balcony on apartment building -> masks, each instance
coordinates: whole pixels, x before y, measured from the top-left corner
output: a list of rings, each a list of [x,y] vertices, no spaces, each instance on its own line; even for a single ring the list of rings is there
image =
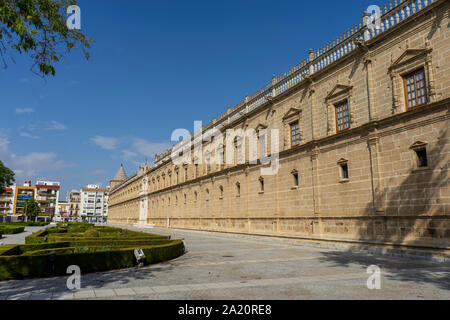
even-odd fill
[[[39,190],[37,194],[40,196],[49,197],[56,196],[56,192],[54,191],[43,191]]]
[[[39,202],[48,203],[54,203],[56,202],[56,198],[39,197],[38,197],[35,199]]]
[[[13,194],[13,192],[11,188],[4,188],[4,190],[0,195],[0,197],[11,197]]]

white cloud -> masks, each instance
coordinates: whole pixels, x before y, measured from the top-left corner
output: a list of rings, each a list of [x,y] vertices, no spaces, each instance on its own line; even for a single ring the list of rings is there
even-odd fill
[[[41,175],[44,175],[59,170],[72,167],[75,165],[73,164],[68,164],[63,161],[58,159],[58,154],[51,152],[31,152],[27,154],[18,155],[13,153],[9,150],[9,141],[7,135],[3,132],[0,131],[0,158],[5,164],[7,166],[12,169],[15,173],[16,182],[21,183],[23,180],[37,178]]]
[[[50,131],[59,131],[66,130],[67,126],[54,120],[50,120],[52,121],[40,121],[36,123],[31,124],[28,126],[28,130],[31,131],[41,130]]]
[[[137,138],[136,137],[133,141],[133,145],[137,152],[150,158],[154,158],[155,154],[164,152],[171,147],[169,144],[165,143],[155,143],[147,141],[143,139]]]
[[[41,137],[32,135],[30,133],[24,132],[20,132],[20,136],[33,139],[38,139]]]
[[[10,142],[9,141],[5,132],[0,131],[0,155],[2,155],[2,156],[8,152],[8,146]]]
[[[112,150],[116,149],[118,141],[118,139],[113,137],[97,136],[91,139],[94,143],[104,149],[108,150]]]
[[[34,109],[32,108],[16,108],[15,111],[18,114],[22,114],[33,113],[34,111]]]
[[[66,130],[67,128],[66,126],[56,121],[53,120],[47,123],[46,122],[46,126],[45,130]]]
[[[122,153],[122,158],[126,160],[134,159],[134,158],[138,156],[139,155],[135,152],[128,150],[123,150]]]
[[[155,156],[155,154],[164,152],[172,146],[170,144],[163,142],[152,142],[141,138],[131,137],[113,137],[97,136],[91,139],[95,144],[106,150],[115,150],[120,148],[121,152],[120,154],[117,153],[112,156],[116,159],[119,158],[123,161],[129,161],[134,164],[139,164],[144,161],[144,157],[151,161]]]

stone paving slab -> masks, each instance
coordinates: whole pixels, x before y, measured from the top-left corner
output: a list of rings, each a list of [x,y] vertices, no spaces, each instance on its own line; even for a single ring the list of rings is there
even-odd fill
[[[130,288],[121,288],[117,289],[114,289],[115,292],[117,296],[123,296],[136,295],[136,293]]]
[[[137,295],[146,294],[152,294],[156,292],[150,287],[135,287],[133,288],[132,288],[134,292],[136,292]]]
[[[53,299],[56,300],[70,300],[74,299],[74,293],[60,292],[62,293],[53,293]]]
[[[115,290],[111,289],[95,289],[94,292],[96,297],[99,298],[103,298],[112,297],[116,295],[116,294]]]
[[[7,300],[29,300],[29,299],[31,295],[31,293],[27,293],[23,294],[15,294],[8,296]]]
[[[52,300],[52,293],[32,293],[29,299],[30,300]]]
[[[77,299],[83,299],[92,298],[96,298],[96,296],[94,290],[90,290],[88,289],[86,290],[81,290],[74,293],[74,298]]]
[[[188,253],[174,260],[145,267],[140,269],[134,268],[82,275],[82,291],[70,292],[66,287],[67,277],[61,277],[0,282],[0,299],[30,299],[34,297],[46,298],[45,294],[52,294],[52,299],[140,299],[326,299],[330,298],[347,299],[450,299],[450,264],[406,258],[357,253],[348,251],[309,246],[303,246],[297,242],[281,241],[274,239],[174,230],[157,229],[147,230],[139,231],[169,235],[173,238],[184,238],[188,249]],[[382,271],[382,290],[368,290],[366,284],[368,276],[366,270],[369,265],[379,265]]]

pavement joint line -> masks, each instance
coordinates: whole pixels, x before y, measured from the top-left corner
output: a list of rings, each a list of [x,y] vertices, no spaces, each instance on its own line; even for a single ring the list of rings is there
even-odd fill
[[[54,300],[67,300],[74,299],[74,293],[72,292],[54,292],[52,298]]]
[[[254,287],[275,286],[300,283],[310,283],[324,281],[355,280],[367,278],[367,275],[349,274],[338,276],[326,276],[326,275],[310,277],[300,277],[271,279],[255,279],[236,281],[217,283],[184,284],[177,285],[148,287],[126,288],[114,289],[118,296],[132,296],[146,294],[152,294],[169,293],[187,291],[216,290],[221,289],[228,289],[244,287]],[[85,298],[101,298],[101,296],[91,296]],[[77,297],[75,293],[75,299],[85,297]]]
[[[286,262],[306,260],[312,260],[318,258],[320,258],[316,256],[312,256],[308,257],[302,257],[290,258],[268,259],[270,260],[264,259],[242,260],[241,260],[220,261],[216,262],[184,263],[181,263],[177,265],[173,264],[171,265],[174,266],[180,266],[187,267],[196,266],[200,266],[204,265],[205,266],[217,265],[238,264],[260,263],[264,263],[273,262],[271,263],[280,262]],[[157,266],[156,266],[152,267],[148,269],[157,268]]]
[[[107,288],[101,289],[84,289],[74,293],[61,292],[49,293],[42,291],[22,294],[10,295],[7,299],[33,299],[33,296],[41,300],[44,298],[51,299],[75,299],[98,298],[103,298],[117,296],[132,296],[142,294],[165,293],[187,291],[209,290],[245,287],[273,286],[309,282],[332,281],[366,278],[368,275],[343,274],[345,275],[320,275],[309,277],[300,277],[269,279],[253,279],[228,282],[210,283],[184,284],[164,286],[129,288],[117,288],[111,289]],[[383,275],[388,276],[389,272]]]
[[[104,288],[106,289],[94,289],[95,296],[99,298],[107,297],[111,297],[116,296],[116,293],[114,289],[108,289]]]
[[[134,292],[139,295],[140,294],[152,294],[156,292],[150,287],[135,287],[133,288],[132,288]]]
[[[90,289],[83,289],[85,290],[81,290],[74,293],[74,298],[77,299],[95,298],[96,296],[94,290]]]

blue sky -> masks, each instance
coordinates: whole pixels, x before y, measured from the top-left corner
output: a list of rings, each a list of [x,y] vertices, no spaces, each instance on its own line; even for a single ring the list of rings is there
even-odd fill
[[[62,181],[62,197],[69,191],[94,183],[106,186],[122,162],[128,174],[135,172],[139,164],[170,147],[170,135],[174,129],[183,128],[193,131],[193,120],[201,120],[206,124],[243,99],[269,82],[273,74],[281,74],[306,57],[309,48],[318,49],[360,21],[364,10],[371,4],[385,5],[377,1],[269,1],[263,0],[211,1],[78,0],[82,15],[81,26],[84,33],[95,40],[91,50],[91,59],[85,61],[80,51],[74,51],[56,66],[56,76],[43,80],[30,72],[31,62],[27,56],[14,55],[15,63],[9,61],[7,70],[0,69],[1,116],[0,133],[0,159],[16,171],[17,183],[22,184],[24,179],[44,178]]]

